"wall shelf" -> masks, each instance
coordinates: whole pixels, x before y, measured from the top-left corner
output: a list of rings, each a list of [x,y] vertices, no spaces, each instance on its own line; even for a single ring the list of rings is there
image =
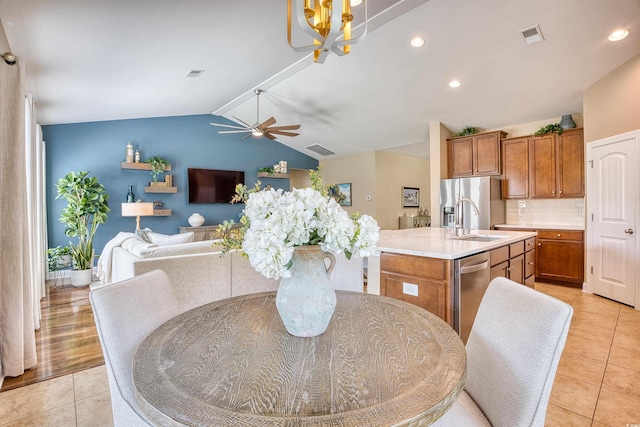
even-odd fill
[[[145,186],[144,188],[144,192],[147,193],[177,193],[177,187],[155,186]]]
[[[269,178],[284,179],[288,179],[290,178],[290,174],[275,173],[259,172],[257,174],[258,179],[259,178]]]
[[[147,163],[141,162],[137,163],[135,162],[121,162],[121,169],[142,170],[151,171],[151,165]],[[171,167],[170,165],[165,168],[165,172],[167,171],[171,171]]]
[[[169,209],[155,209],[154,212],[153,216],[170,216],[172,215],[172,211]]]

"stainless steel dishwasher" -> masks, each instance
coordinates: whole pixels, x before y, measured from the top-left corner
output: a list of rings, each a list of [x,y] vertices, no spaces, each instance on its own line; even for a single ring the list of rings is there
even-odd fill
[[[477,312],[481,301],[488,286],[490,281],[490,271],[489,252],[483,253],[455,260],[454,287],[454,327],[466,345],[467,340]]]

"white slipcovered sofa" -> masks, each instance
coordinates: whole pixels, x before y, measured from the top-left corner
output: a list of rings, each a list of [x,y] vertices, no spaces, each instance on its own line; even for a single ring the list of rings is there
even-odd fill
[[[223,256],[219,247],[214,246],[215,240],[171,244],[171,238],[187,240],[187,235],[167,236],[163,244],[161,240],[156,243],[147,243],[133,233],[120,233],[118,238],[114,238],[115,244],[106,244],[103,258],[109,258],[111,268],[107,268],[105,260],[101,258],[98,269],[108,269],[110,274],[106,275],[101,286],[131,278],[156,269],[163,270],[168,276],[175,289],[175,293],[182,311],[225,298],[252,293],[277,290],[280,280],[267,279],[251,267],[248,259],[236,251]],[[336,265],[330,277],[335,289],[358,291],[363,291],[363,265],[362,258],[354,257],[348,261],[344,255],[338,255],[336,259]]]

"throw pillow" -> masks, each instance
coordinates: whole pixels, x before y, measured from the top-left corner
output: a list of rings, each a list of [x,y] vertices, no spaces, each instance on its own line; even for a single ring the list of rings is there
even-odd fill
[[[194,241],[194,232],[181,233],[173,235],[166,235],[152,232],[148,232],[147,235],[151,241],[151,242],[160,246],[164,246],[177,244],[184,243],[189,243]]]
[[[137,236],[145,242],[148,243],[152,243],[151,240],[148,235],[149,232],[152,232],[152,230],[148,228],[144,228],[146,229],[137,229],[136,232]]]

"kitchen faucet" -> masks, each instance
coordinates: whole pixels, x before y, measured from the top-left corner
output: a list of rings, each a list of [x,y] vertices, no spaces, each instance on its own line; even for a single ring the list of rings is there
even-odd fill
[[[466,202],[470,203],[473,208],[476,216],[480,214],[479,210],[476,204],[470,199],[462,197],[458,200],[454,206],[454,225],[452,231],[454,236],[458,236],[462,235],[467,234],[469,230],[465,230],[464,225],[464,216],[459,222],[458,207],[462,202]],[[457,230],[461,230],[460,234]]]

